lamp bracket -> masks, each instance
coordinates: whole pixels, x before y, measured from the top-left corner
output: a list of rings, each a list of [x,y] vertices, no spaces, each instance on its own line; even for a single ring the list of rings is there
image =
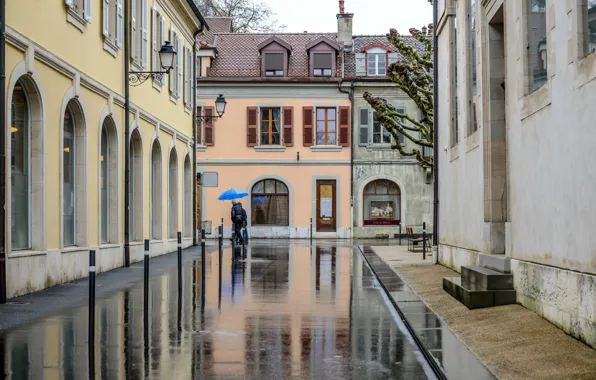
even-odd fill
[[[161,81],[163,77],[168,72],[154,72],[130,72],[129,77],[129,81],[130,85],[134,87],[138,86],[142,84],[150,78],[152,78],[156,81]]]

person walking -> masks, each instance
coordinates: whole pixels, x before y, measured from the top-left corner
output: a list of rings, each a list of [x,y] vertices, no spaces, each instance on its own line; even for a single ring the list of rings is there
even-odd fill
[[[244,240],[242,232],[242,228],[245,218],[245,213],[241,204],[242,203],[232,200],[231,218],[234,228],[234,234],[230,240],[233,242],[235,238],[242,245]]]

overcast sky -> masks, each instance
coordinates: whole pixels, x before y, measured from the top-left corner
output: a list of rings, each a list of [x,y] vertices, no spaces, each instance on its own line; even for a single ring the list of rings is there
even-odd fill
[[[415,27],[419,29],[424,25],[432,24],[432,7],[428,0],[345,0],[345,13],[354,13],[354,34],[358,35],[369,34],[387,34],[390,28],[395,28],[402,34],[407,34],[410,27]],[[287,25],[286,32],[335,32],[337,28],[337,22],[336,15],[339,11],[339,0],[265,0],[277,14],[281,24]]]

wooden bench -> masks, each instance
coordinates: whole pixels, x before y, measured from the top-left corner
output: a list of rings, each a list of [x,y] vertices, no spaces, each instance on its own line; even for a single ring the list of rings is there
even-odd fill
[[[420,246],[423,250],[424,248],[424,241],[425,239],[422,237],[417,237],[419,238],[414,237],[413,227],[406,227],[406,233],[408,237],[408,250],[412,252],[414,252],[416,246]],[[431,245],[429,237],[426,238],[426,246],[428,249],[428,251],[431,251]]]

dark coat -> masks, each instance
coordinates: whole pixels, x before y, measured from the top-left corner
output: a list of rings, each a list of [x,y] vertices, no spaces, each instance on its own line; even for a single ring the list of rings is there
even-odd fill
[[[231,210],[231,219],[233,223],[243,223],[243,222],[246,218],[246,213],[242,207],[243,206],[239,203],[235,203]]]

